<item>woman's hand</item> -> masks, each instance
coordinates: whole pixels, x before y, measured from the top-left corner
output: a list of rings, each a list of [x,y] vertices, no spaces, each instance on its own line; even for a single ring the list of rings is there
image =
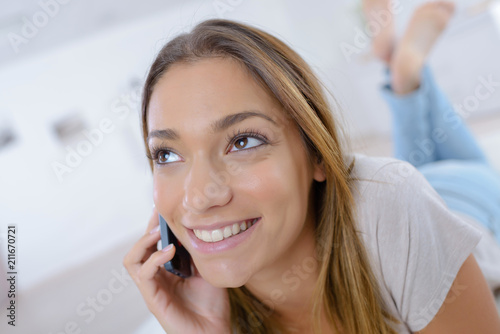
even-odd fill
[[[167,334],[230,333],[230,310],[227,289],[213,287],[202,278],[196,270],[193,276],[187,279],[183,279],[166,271],[163,265],[172,259],[175,253],[175,246],[171,245],[162,250],[157,250],[157,243],[160,239],[158,212],[154,209],[146,232],[125,257],[123,263],[139,289],[149,309],[157,319]]]

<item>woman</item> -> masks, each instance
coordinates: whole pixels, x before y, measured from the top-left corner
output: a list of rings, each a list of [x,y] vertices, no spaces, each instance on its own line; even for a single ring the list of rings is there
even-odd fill
[[[454,332],[457,322],[465,321],[464,332],[495,333],[500,327],[491,293],[471,252],[481,236],[478,232],[449,212],[437,194],[411,165],[394,160],[352,156],[343,151],[337,128],[317,80],[306,63],[281,41],[257,29],[225,20],[214,20],[201,23],[190,33],[175,38],[162,49],[152,66],[145,84],[142,115],[144,140],[153,171],[155,208],[146,233],[124,259],[124,264],[139,288],[150,310],[168,333],[271,333],[282,332],[353,333],[408,333],[426,328],[426,333]],[[176,253],[173,244],[158,251],[156,245],[159,239],[158,212],[191,255],[196,274],[186,280],[167,273],[162,266]],[[423,236],[435,234],[443,252],[436,257]],[[426,265],[447,263],[445,272]],[[443,305],[447,294],[455,301]],[[453,247],[458,237],[461,247]]]

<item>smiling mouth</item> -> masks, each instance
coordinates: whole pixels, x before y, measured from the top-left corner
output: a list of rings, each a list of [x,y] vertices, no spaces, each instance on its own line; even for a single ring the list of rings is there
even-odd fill
[[[196,237],[201,240],[205,242],[216,242],[224,240],[236,235],[242,233],[256,223],[259,218],[254,218],[256,219],[251,219],[247,220],[227,226],[223,228],[211,230],[204,230],[194,229],[193,231]]]

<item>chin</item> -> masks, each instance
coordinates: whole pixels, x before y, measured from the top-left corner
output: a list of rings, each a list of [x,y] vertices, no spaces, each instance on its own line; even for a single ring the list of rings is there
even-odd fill
[[[250,274],[242,272],[241,267],[234,270],[232,270],[229,268],[221,268],[221,266],[211,267],[202,265],[197,268],[203,279],[215,287],[224,288],[237,288],[242,286],[246,284],[250,278]]]

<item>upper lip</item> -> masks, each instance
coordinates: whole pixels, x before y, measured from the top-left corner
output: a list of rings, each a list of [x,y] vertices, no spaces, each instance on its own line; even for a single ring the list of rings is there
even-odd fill
[[[235,223],[240,223],[244,221],[253,220],[259,217],[250,217],[252,218],[247,218],[239,220],[227,221],[212,223],[202,224],[198,224],[194,226],[189,226],[189,224],[184,224],[185,227],[189,229],[195,230],[213,230],[222,228],[227,226],[231,226]]]

